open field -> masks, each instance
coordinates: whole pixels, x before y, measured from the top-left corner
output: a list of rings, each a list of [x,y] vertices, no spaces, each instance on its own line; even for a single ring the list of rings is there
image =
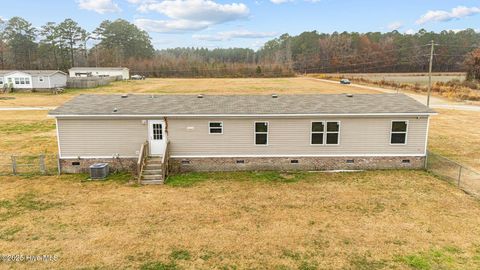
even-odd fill
[[[320,82],[310,78],[300,77],[295,78],[251,79],[149,79],[141,81],[135,81],[115,82],[108,86],[91,89],[78,89],[66,90],[66,94],[54,95],[47,93],[16,93],[0,96],[0,107],[44,106],[59,106],[76,95],[83,94],[142,93],[169,94],[263,94],[314,94],[365,93],[378,93],[377,91],[364,89],[342,85],[333,85],[329,83]]]
[[[66,175],[59,177],[3,177],[0,201],[0,254],[46,254],[59,256],[57,262],[10,264],[14,267],[105,269],[139,268],[144,269],[251,269],[255,268],[278,269],[478,269],[480,265],[480,203],[445,182],[419,171],[372,172],[331,174],[327,173],[280,174],[276,173],[228,173],[194,174],[174,177],[167,186],[137,187],[124,184],[126,178],[121,175],[107,182],[81,182],[85,175]]]
[[[480,171],[480,113],[454,110],[438,110],[439,115],[431,117],[431,124],[429,136],[429,149],[434,152],[452,159]]]
[[[421,171],[371,171],[355,173],[290,173],[264,172],[192,174],[173,176],[165,186],[138,186],[127,183],[132,177],[127,174],[114,175],[106,182],[88,182],[85,175],[1,177],[0,208],[0,254],[43,254],[60,256],[57,262],[0,264],[0,267],[24,268],[31,267],[47,269],[57,268],[118,269],[128,268],[153,269],[243,269],[247,268],[290,269],[480,269],[480,202],[449,184]],[[175,89],[175,93],[249,93],[253,94],[349,92],[353,88],[320,83],[307,78],[273,79],[258,89],[254,80],[220,80],[220,87],[211,79],[200,80],[162,79],[154,87],[146,81],[138,82],[128,89],[129,82],[121,82],[105,88],[73,91],[58,96],[37,94],[14,94],[16,105],[0,106],[56,106],[77,94],[93,91],[102,93],[137,92],[171,93],[165,89]],[[429,149],[480,170],[479,113],[447,110],[439,110],[440,115],[432,117],[429,141]],[[0,154],[38,154],[43,152],[54,154],[57,150],[54,120],[47,117],[47,111],[2,111],[0,115]],[[166,82],[171,85],[163,89],[159,85]]]
[[[341,75],[347,78],[362,78],[374,81],[389,81],[399,83],[419,84],[424,86],[428,84],[428,73],[344,73],[346,74],[332,74],[335,75]],[[465,73],[459,72],[455,72],[453,73],[432,73],[432,83],[439,82],[445,82],[456,79],[461,81],[465,80],[466,76]]]

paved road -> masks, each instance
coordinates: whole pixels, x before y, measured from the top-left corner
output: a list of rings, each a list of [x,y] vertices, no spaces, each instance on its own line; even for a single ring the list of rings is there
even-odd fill
[[[471,105],[466,103],[460,102],[456,102],[452,101],[442,98],[432,96],[430,100],[430,107],[434,108],[443,109],[463,110],[472,111],[476,111],[480,112],[480,106],[476,105]],[[356,84],[351,84],[351,86],[372,90],[374,90],[386,93],[397,93],[397,90],[387,89],[378,87],[368,86]],[[406,92],[401,92],[407,95],[424,104],[426,104],[427,99],[426,95],[419,94]],[[323,79],[315,79],[324,82],[337,84],[340,82],[336,81]]]
[[[0,107],[0,111],[30,111],[47,110],[51,110],[57,108],[55,107]]]

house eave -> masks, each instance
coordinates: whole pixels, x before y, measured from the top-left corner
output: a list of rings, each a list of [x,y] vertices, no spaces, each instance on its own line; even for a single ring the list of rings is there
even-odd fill
[[[366,116],[370,117],[381,116],[429,116],[436,115],[439,113],[433,112],[420,112],[416,113],[360,113],[338,114],[321,113],[307,114],[88,114],[49,114],[50,117],[59,118],[157,118],[161,117],[190,118],[215,117],[249,118],[248,117],[288,118],[328,116],[329,117],[347,117]]]

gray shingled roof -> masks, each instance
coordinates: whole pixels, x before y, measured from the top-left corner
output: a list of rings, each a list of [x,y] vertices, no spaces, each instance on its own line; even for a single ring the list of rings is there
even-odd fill
[[[32,76],[47,76],[52,75],[58,72],[62,73],[63,74],[67,74],[59,70],[0,70],[0,76],[2,76],[15,72],[21,72],[29,74]]]
[[[433,113],[434,111],[427,109],[426,106],[403,94],[356,94],[350,97],[344,94],[324,94],[322,95],[279,95],[277,99],[269,95],[206,95],[199,99],[196,95],[129,95],[125,99],[120,95],[80,95],[54,110],[50,111],[50,115],[218,115],[253,115],[286,114],[290,115],[309,114],[388,114],[392,113],[399,114],[417,114]]]

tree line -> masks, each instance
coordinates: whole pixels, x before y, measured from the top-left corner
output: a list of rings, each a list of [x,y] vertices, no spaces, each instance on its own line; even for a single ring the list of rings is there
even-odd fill
[[[464,71],[468,69],[466,65],[471,62],[465,60],[480,43],[480,34],[471,29],[460,31],[443,31],[439,33],[429,32],[423,29],[414,34],[404,34],[394,31],[386,33],[374,32],[365,33],[349,32],[325,34],[316,31],[304,32],[295,36],[284,34],[267,42],[258,50],[243,48],[210,49],[202,48],[178,48],[155,50],[149,34],[125,20],[103,21],[93,32],[88,32],[72,19],[66,19],[60,23],[48,22],[38,29],[25,19],[18,17],[14,17],[6,21],[0,21],[0,69],[55,69],[66,70],[74,66],[124,66],[130,68],[133,73],[154,77],[256,77],[289,76],[295,73],[368,72],[420,72],[427,71],[430,51],[430,41],[435,41],[434,71]]]

